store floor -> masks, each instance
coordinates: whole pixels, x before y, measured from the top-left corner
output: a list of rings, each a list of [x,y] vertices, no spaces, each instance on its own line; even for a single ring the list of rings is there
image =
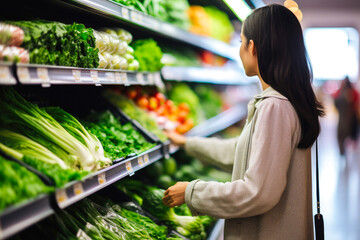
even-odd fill
[[[334,110],[333,112],[330,105],[330,111],[327,112],[327,117],[321,120],[322,131],[319,138],[319,157],[320,185],[321,211],[324,217],[325,229],[325,239],[330,240],[360,240],[360,230],[359,226],[360,220],[360,142],[358,139],[357,143],[351,142],[347,144],[345,157],[341,157],[339,152],[336,138],[337,116]],[[313,149],[313,174],[315,169],[315,149]],[[313,191],[314,203],[316,202],[315,197],[315,185],[313,185]]]

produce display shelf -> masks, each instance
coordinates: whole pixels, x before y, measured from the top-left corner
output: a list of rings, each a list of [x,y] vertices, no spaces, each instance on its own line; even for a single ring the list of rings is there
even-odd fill
[[[186,133],[186,136],[193,136],[206,137],[225,129],[246,117],[247,111],[247,103],[243,102],[242,102],[225,111],[214,117],[208,120],[203,123],[196,126]]]
[[[208,67],[204,68],[198,67],[179,67],[167,66],[162,68],[161,73],[163,79],[167,81],[182,81],[191,82],[208,83],[215,84],[238,85],[246,85],[259,81],[255,78],[251,77],[247,77],[243,71],[239,68],[231,67]]]
[[[50,200],[51,195],[41,195],[22,204],[18,205],[5,209],[0,215],[0,239],[5,239],[30,226],[49,216],[53,214],[54,212],[53,208],[51,207]]]
[[[138,155],[125,160],[121,162],[99,171],[90,175],[82,181],[78,181],[70,183],[62,189],[57,189],[55,193],[56,198],[56,202],[59,208],[63,209],[81,200],[86,197],[91,195],[100,190],[127,176],[131,176],[137,171],[156,161],[157,161],[163,157],[161,145],[158,145],[153,148]]]
[[[5,62],[0,62],[0,85],[16,85],[17,82],[16,81],[14,74],[14,64]]]
[[[21,84],[32,85],[40,84],[44,87],[48,87],[52,85],[66,84],[87,85],[94,85],[98,86],[105,85],[153,85],[162,86],[163,84],[161,79],[160,72],[141,72],[104,69],[93,69],[70,67],[48,65],[26,64],[16,64],[16,77]]]
[[[163,150],[162,145],[158,145],[136,156],[131,157],[88,176],[82,181],[76,181],[69,183],[63,188],[56,190],[54,194],[42,195],[34,199],[29,200],[23,204],[10,207],[4,210],[0,215],[0,239],[4,239],[10,237],[15,234],[36,223],[55,213],[55,209],[59,208],[63,209],[83,199],[127,176],[132,176],[135,172],[160,159],[163,158]]]
[[[127,7],[112,1],[104,0],[68,0],[59,2],[66,2],[70,4],[81,8],[89,12],[98,14],[103,16],[107,16],[117,20],[149,30],[152,32],[171,39],[181,41],[210,51],[224,57],[234,60],[239,60],[237,47],[232,46],[224,42],[208,37],[193,34],[187,31],[168,23],[158,20],[153,17],[136,10]]]

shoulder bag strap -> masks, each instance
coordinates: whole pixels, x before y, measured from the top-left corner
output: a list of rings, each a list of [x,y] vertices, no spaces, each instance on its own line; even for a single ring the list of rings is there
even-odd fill
[[[316,189],[317,207],[317,214],[314,215],[315,226],[315,230],[316,240],[324,240],[324,226],[323,217],[320,213],[320,200],[319,181],[319,176],[318,157],[318,142],[316,139]]]

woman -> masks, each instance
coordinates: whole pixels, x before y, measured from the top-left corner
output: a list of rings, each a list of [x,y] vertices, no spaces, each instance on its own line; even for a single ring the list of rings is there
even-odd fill
[[[297,19],[291,11],[279,5],[271,5],[255,10],[244,22],[241,37],[240,57],[247,75],[251,76],[258,75],[264,90],[249,103],[247,121],[242,133],[238,138],[226,140],[210,139],[195,137],[184,137],[175,133],[168,133],[169,138],[176,144],[183,146],[188,153],[203,161],[216,164],[221,167],[232,171],[232,182],[222,183],[197,180],[190,182],[180,182],[171,187],[165,192],[163,200],[166,205],[172,207],[186,203],[194,215],[207,215],[225,219],[224,239],[243,239],[247,240],[258,239],[292,239],[313,240],[311,172],[311,147],[320,132],[318,117],[323,115],[322,107],[315,97],[311,84],[311,76],[305,50],[301,27]]]

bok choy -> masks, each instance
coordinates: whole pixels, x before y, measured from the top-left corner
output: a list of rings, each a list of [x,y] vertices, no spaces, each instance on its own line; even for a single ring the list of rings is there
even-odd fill
[[[82,171],[94,171],[111,163],[109,159],[104,156],[102,145],[95,136],[88,133],[76,119],[64,111],[58,108],[41,108],[24,99],[21,95],[11,88],[0,88],[0,113],[0,127],[6,128],[18,133],[22,134],[47,148],[64,161],[67,166],[74,169]]]

